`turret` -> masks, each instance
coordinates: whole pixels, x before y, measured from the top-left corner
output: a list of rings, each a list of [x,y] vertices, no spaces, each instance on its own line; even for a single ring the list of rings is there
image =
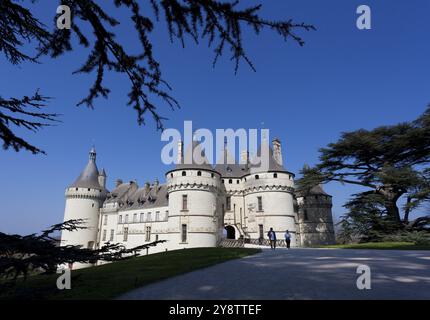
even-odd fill
[[[298,214],[297,212],[302,246],[309,246],[327,244],[334,244],[335,242],[332,213],[332,197],[324,191],[322,185],[317,185],[308,191],[297,194]]]
[[[89,154],[89,160],[86,166],[74,183],[67,187],[65,194],[66,200],[64,216],[64,221],[75,219],[80,219],[84,220],[86,229],[75,231],[63,231],[61,237],[61,245],[79,245],[85,248],[95,249],[97,246],[97,239],[99,215],[99,209],[106,197],[105,180],[106,175],[104,169],[100,174],[97,168],[96,161],[96,153],[95,148],[92,148]]]

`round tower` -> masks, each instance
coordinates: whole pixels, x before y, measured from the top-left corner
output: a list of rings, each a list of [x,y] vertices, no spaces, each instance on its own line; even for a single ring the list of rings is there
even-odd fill
[[[73,184],[66,188],[65,194],[66,200],[64,216],[64,221],[79,219],[83,219],[85,224],[86,229],[82,229],[75,231],[63,231],[61,235],[61,245],[79,245],[85,248],[95,249],[97,245],[97,240],[99,216],[99,210],[106,196],[105,186],[104,185],[106,175],[105,172],[99,173],[96,164],[96,152],[94,146],[89,153],[89,159],[88,163],[82,172]]]
[[[247,209],[247,222],[251,238],[256,239],[262,238],[267,239],[267,234],[271,227],[275,232],[278,240],[283,240],[287,229],[291,235],[291,246],[298,246],[294,207],[294,174],[286,170],[283,165],[280,139],[273,139],[273,148],[269,147],[268,143],[264,140],[256,154],[260,157],[264,156],[263,150],[268,151],[267,168],[251,167],[250,174],[244,177],[245,181],[244,186],[245,205]]]
[[[185,161],[181,153],[179,155],[179,163],[176,168],[166,173],[167,188],[169,200],[169,212],[168,229],[170,237],[169,241],[174,247],[178,248],[205,247],[215,247],[220,239],[222,226],[222,213],[219,194],[220,190],[220,176],[210,165],[202,152],[199,144],[194,140],[192,145],[188,147],[185,156]],[[201,163],[192,157],[193,153],[198,155],[202,155],[203,159]]]
[[[297,195],[298,215],[298,220],[300,229],[301,241],[301,246],[307,246],[331,244],[335,244],[335,238],[332,214],[332,197],[324,191],[321,185],[317,185],[309,190],[308,192],[299,194]]]

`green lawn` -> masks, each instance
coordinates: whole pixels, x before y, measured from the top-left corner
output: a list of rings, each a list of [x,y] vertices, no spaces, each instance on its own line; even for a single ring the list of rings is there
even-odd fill
[[[20,279],[15,287],[4,287],[5,282],[0,283],[0,299],[110,299],[138,287],[157,281],[229,260],[240,258],[260,252],[260,249],[230,248],[193,248],[166,252],[140,257],[95,267],[72,271],[71,290],[58,290],[56,286],[56,280],[59,275],[39,275],[30,277],[25,281]]]
[[[412,242],[371,242],[367,243],[352,244],[344,245],[333,245],[323,246],[323,248],[330,248],[351,249],[367,249],[390,250],[430,250],[430,245],[417,245]]]

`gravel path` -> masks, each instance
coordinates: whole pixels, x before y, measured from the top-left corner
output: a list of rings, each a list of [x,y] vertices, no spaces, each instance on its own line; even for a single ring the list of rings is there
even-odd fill
[[[430,251],[364,250],[324,249],[294,249],[288,250],[281,248],[274,251],[265,248],[262,253],[252,256],[219,264],[211,267],[175,277],[134,290],[119,297],[119,299],[270,299],[430,299]],[[357,290],[356,282],[360,274],[356,273],[357,267],[362,264],[369,266],[371,271],[371,290]]]

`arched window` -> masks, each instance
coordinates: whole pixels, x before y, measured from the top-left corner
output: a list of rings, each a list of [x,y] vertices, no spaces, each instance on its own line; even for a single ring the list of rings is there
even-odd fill
[[[275,174],[274,172],[273,178],[277,178],[278,177],[276,172]]]
[[[202,175],[201,171],[198,171],[197,174],[197,176],[201,176]]]
[[[184,171],[182,171],[182,176],[186,176],[186,172]]]
[[[258,180],[259,179],[259,175],[255,175],[255,179]]]

